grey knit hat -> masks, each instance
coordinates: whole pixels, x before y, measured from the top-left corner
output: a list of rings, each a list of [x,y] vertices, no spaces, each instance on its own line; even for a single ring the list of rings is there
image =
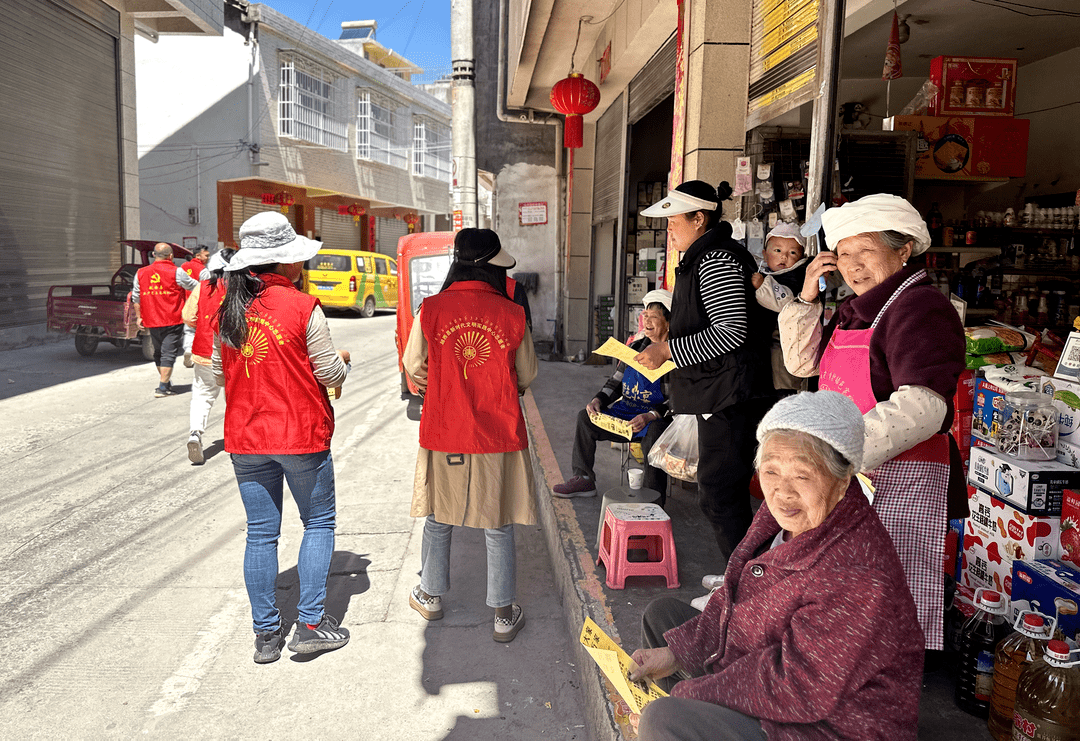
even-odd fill
[[[803,392],[780,400],[765,415],[757,429],[757,439],[760,443],[766,432],[773,430],[795,430],[814,436],[828,443],[853,465],[857,472],[862,468],[865,428],[862,415],[854,402],[843,394],[833,391],[813,392]]]

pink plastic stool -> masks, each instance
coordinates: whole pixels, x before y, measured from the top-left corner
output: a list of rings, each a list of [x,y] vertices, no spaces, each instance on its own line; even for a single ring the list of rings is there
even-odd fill
[[[603,562],[607,568],[606,585],[612,589],[624,589],[627,576],[664,576],[669,589],[679,587],[677,559],[670,518],[660,506],[650,503],[613,503],[606,510],[599,543],[598,563]],[[630,549],[643,549],[647,551],[648,562],[631,562],[626,558]]]

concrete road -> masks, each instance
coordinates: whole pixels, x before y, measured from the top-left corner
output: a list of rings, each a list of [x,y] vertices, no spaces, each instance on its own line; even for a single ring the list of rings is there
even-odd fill
[[[418,580],[422,523],[408,516],[417,443],[417,423],[408,421],[399,395],[392,313],[374,317],[336,316],[329,321],[336,344],[353,353],[353,371],[338,402],[333,450],[337,479],[338,527],[326,608],[353,632],[349,646],[310,658],[287,652],[274,665],[254,665],[250,613],[242,575],[245,519],[228,456],[222,450],[222,400],[215,406],[205,438],[208,460],[201,468],[188,463],[185,447],[190,394],[155,400],[156,371],[138,353],[102,345],[90,359],[77,356],[70,341],[0,354],[0,739],[134,738],[505,739],[587,739],[562,611],[552,583],[547,552],[539,528],[518,527],[518,594],[529,622],[513,643],[501,646],[491,639],[493,611],[485,606],[483,533],[467,531],[456,533],[452,559],[453,592],[444,601],[445,619],[429,624],[407,606],[408,592]],[[295,505],[287,499],[280,548],[279,604],[286,619],[296,619],[296,555],[302,532]],[[178,365],[173,386],[187,393],[192,373]]]

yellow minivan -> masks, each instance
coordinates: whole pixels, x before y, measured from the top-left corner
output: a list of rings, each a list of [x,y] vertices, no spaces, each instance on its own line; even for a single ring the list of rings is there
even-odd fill
[[[304,291],[318,297],[324,307],[357,310],[365,317],[373,316],[377,308],[395,309],[397,305],[398,283],[397,264],[395,260],[379,253],[344,249],[324,248],[314,257],[308,260],[304,268]]]

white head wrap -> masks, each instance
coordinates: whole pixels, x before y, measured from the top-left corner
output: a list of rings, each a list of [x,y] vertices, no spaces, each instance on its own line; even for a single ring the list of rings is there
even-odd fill
[[[643,297],[642,304],[647,307],[653,303],[660,303],[671,313],[672,293],[665,289],[655,289],[646,293]]]
[[[765,415],[757,429],[757,441],[761,441],[767,431],[774,430],[790,430],[799,431],[825,441],[842,455],[859,471],[862,466],[865,429],[863,417],[855,403],[845,395],[834,391],[801,392],[781,399]]]
[[[802,247],[806,247],[806,237],[801,234],[800,229],[797,223],[791,222],[779,221],[776,225],[768,234],[765,241],[766,247],[770,238],[776,237],[792,239],[796,241]]]
[[[840,240],[863,233],[873,233],[887,231],[896,231],[911,237],[915,244],[912,251],[912,256],[921,254],[929,248],[931,239],[928,230],[921,216],[909,202],[901,197],[888,194],[873,194],[825,211],[822,216],[821,221],[826,234],[826,242],[829,249],[835,251]]]

